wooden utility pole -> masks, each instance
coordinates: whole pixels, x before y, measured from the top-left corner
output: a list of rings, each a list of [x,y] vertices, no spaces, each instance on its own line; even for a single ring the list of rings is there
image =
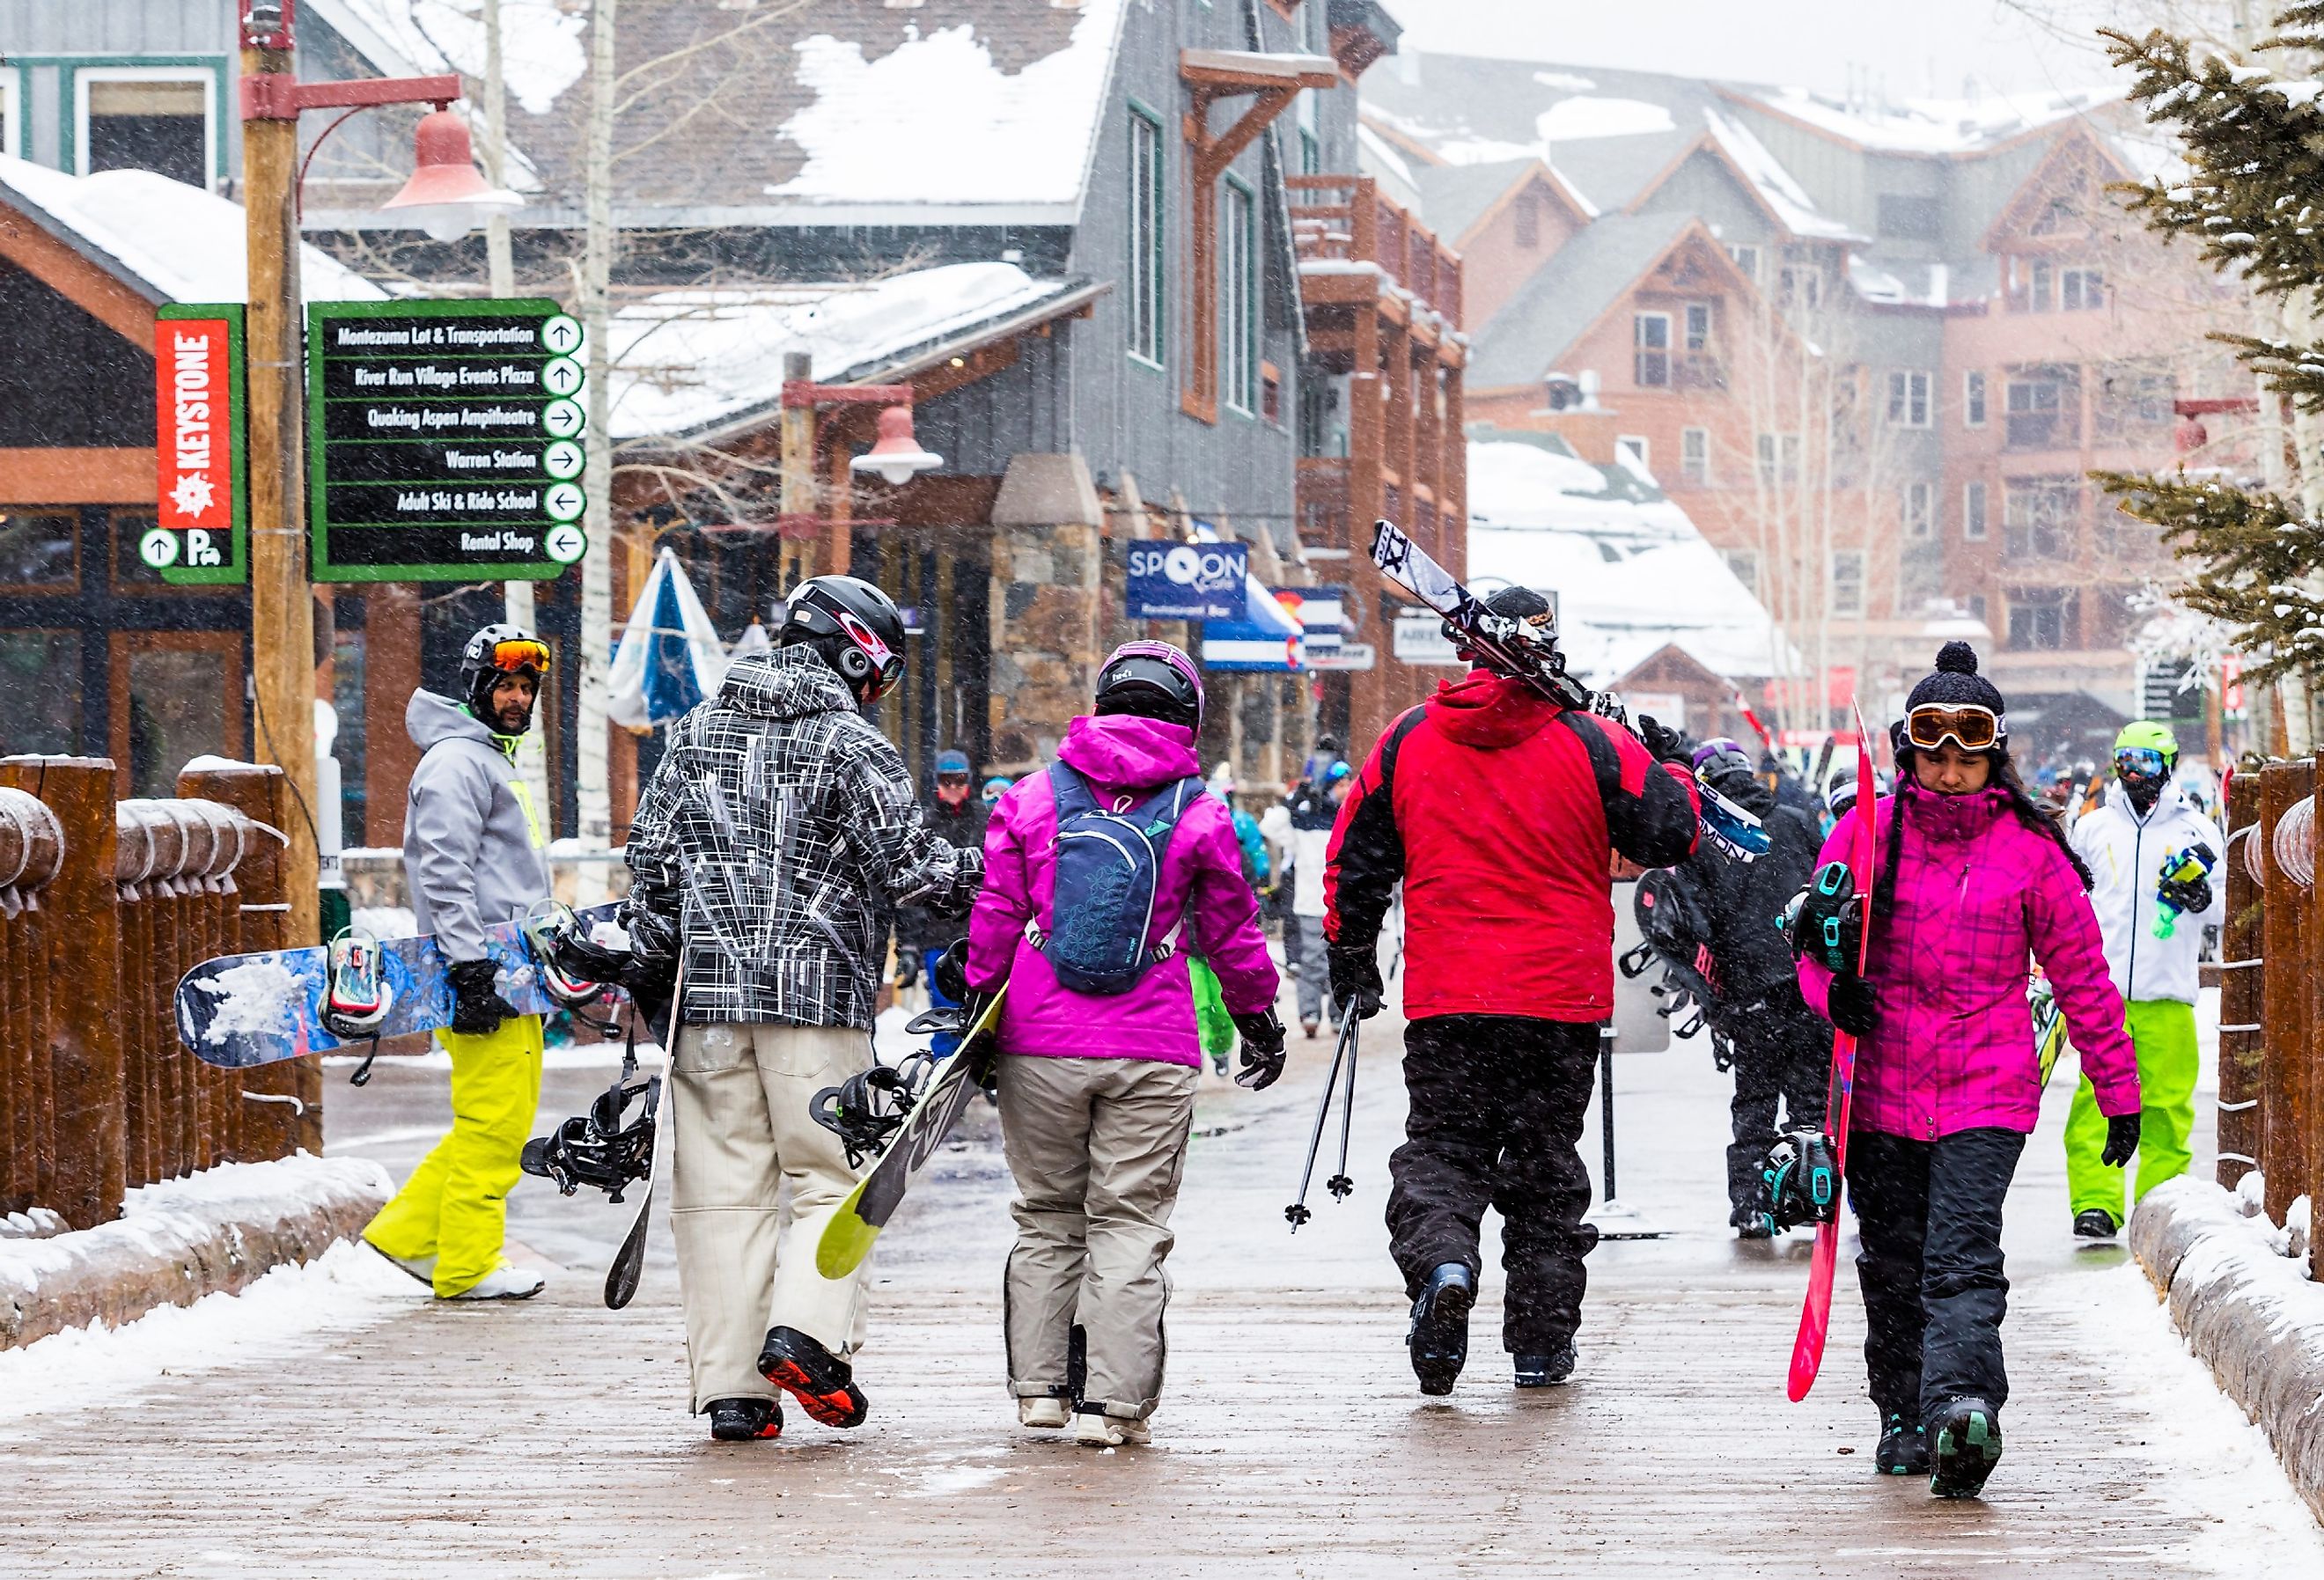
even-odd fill
[[[297,809],[283,831],[290,840],[281,860],[290,947],[319,944],[318,855],[311,811],[316,805],[314,604],[308,571],[303,457],[303,331],[294,195],[299,152],[296,114],[283,117],[246,117],[243,122],[243,182],[247,240],[246,387],[251,646],[256,756],[284,770]],[[245,78],[293,72],[290,50],[245,46],[240,59]]]
[[[816,412],[812,403],[785,403],[779,420],[779,513],[785,526],[780,551],[780,592],[787,596],[799,582],[816,574],[812,522],[816,515]],[[812,358],[808,353],[788,352],[784,355],[783,375],[786,386],[812,383]]]

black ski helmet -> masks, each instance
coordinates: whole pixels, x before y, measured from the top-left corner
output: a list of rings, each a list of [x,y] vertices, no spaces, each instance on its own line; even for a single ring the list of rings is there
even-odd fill
[[[1535,588],[1513,585],[1497,589],[1482,601],[1485,614],[1511,623],[1504,633],[1506,640],[1555,651],[1558,635],[1554,610],[1549,600]],[[1448,621],[1440,627],[1444,637],[1454,644],[1457,657],[1466,662],[1476,663],[1478,656]]]
[[[860,704],[874,703],[894,688],[903,675],[905,632],[902,615],[891,599],[875,585],[850,575],[822,575],[804,580],[788,596],[776,640],[778,646],[811,645],[846,684]]]
[[[1187,653],[1166,642],[1135,641],[1118,647],[1098,671],[1095,691],[1096,715],[1133,715],[1184,725],[1199,733],[1202,725],[1204,697],[1199,671]]]
[[[530,633],[508,623],[493,623],[475,631],[463,649],[459,668],[462,699],[473,715],[497,733],[503,733],[491,706],[491,693],[502,676],[530,675],[538,688],[543,683],[550,661],[548,647]]]

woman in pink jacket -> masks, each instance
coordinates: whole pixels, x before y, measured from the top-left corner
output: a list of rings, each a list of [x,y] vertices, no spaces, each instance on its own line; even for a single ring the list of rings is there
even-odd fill
[[[2029,956],[2045,968],[2110,1132],[2104,1159],[2118,1167],[2135,1150],[2141,1110],[2135,1061],[2087,892],[2089,880],[2053,818],[2029,798],[2008,756],[2005,703],[1966,642],[1950,642],[1913,692],[1896,739],[1896,793],[1877,803],[1880,860],[1865,975],[1835,975],[1805,956],[1799,975],[1809,1005],[1860,1039],[1849,1140],[1848,1187],[1858,1215],[1870,1393],[1884,1422],[1876,1461],[1883,1474],[1930,1474],[1932,1493],[1975,1496],[2001,1454],[1998,1413],[2008,1394],[2000,1338],[2007,1287],[2000,1243],[2003,1204],[2042,1093],[2026,994]],[[1820,860],[1847,859],[1862,807],[1840,819]]]
[[[1228,807],[1204,792],[1195,750],[1204,699],[1198,670],[1183,651],[1161,642],[1132,642],[1117,651],[1099,671],[1094,715],[1073,719],[1055,768],[1020,780],[999,799],[987,831],[985,884],[971,915],[967,978],[976,989],[1010,984],[1001,1021],[998,1088],[1005,1150],[1019,1194],[1011,1209],[1019,1232],[1005,1273],[1007,1363],[1022,1424],[1059,1428],[1073,1408],[1076,1440],[1097,1446],[1144,1442],[1163,1381],[1167,1256],[1202,1060],[1188,951],[1209,962],[1242,1039],[1242,1085],[1270,1085],[1284,1066],[1284,1030],[1272,1008],[1278,989]],[[1061,809],[1071,836],[1112,851],[1152,850],[1150,910],[1134,905],[1120,944],[1135,979],[1080,992],[1059,981],[1080,956],[1056,949]],[[1102,883],[1070,901],[1062,926],[1075,947],[1088,942],[1093,914],[1116,915]],[[1086,1344],[1079,1378],[1070,1358],[1077,1326]]]

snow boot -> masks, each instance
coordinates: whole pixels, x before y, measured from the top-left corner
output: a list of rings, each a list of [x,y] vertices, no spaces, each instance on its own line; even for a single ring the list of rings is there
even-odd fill
[[[1424,1395],[1440,1396],[1450,1394],[1465,1363],[1469,1316],[1476,1296],[1475,1277],[1462,1262],[1445,1262],[1434,1270],[1412,1307],[1407,1343],[1413,1368]]]
[[[1926,1433],[1919,1424],[1908,1424],[1903,1412],[1890,1412],[1886,1418],[1876,1451],[1876,1467],[1877,1474],[1900,1476],[1929,1474],[1931,1467]]]
[[[714,1440],[724,1442],[770,1440],[780,1437],[783,1423],[779,1404],[774,1400],[750,1397],[721,1399],[711,1402],[707,1411],[711,1418],[711,1435]]]
[[[2078,1237],[2098,1240],[2111,1240],[2116,1235],[2119,1225],[2113,1215],[2103,1209],[2092,1208],[2078,1214],[2073,1222],[2073,1233]]]
[[[1030,1428],[1061,1428],[1067,1425],[1068,1414],[1067,1400],[1052,1396],[1020,1397],[1018,1401],[1018,1410],[1020,1426]]]
[[[474,1285],[447,1298],[462,1301],[510,1300],[528,1299],[540,1293],[545,1285],[545,1276],[537,1271],[520,1269],[503,1262]]]
[[[1561,1342],[1546,1354],[1514,1355],[1514,1385],[1519,1389],[1542,1388],[1565,1383],[1571,1377],[1577,1363],[1573,1343],[1569,1339]]]
[[[1317,1039],[1319,1021],[1313,1019],[1303,1019],[1301,1025],[1305,1039],[1313,1040]]]
[[[2003,1444],[1997,1411],[1981,1399],[1965,1398],[1947,1401],[1932,1415],[1926,1430],[1933,1445],[1931,1464],[1930,1490],[1934,1496],[1949,1498],[1977,1497],[2001,1456]]]
[[[433,1255],[413,1258],[405,1258],[393,1255],[366,1239],[363,1243],[383,1259],[421,1283],[432,1287],[437,1258]]]
[[[1074,1412],[1074,1442],[1081,1446],[1100,1447],[1145,1445],[1150,1441],[1150,1429],[1147,1421],[1110,1417],[1101,1406],[1083,1405]]]
[[[757,1363],[761,1375],[795,1396],[812,1418],[825,1426],[846,1429],[861,1425],[868,1411],[868,1400],[852,1381],[852,1367],[809,1335],[788,1326],[771,1327]]]
[[[1739,1204],[1730,1208],[1729,1225],[1736,1229],[1738,1240],[1760,1240],[1772,1238],[1774,1231],[1771,1220],[1754,1205]]]

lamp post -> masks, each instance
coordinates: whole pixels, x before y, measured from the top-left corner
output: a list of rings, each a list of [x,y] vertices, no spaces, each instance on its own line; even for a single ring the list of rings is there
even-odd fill
[[[814,509],[817,409],[822,406],[882,405],[873,449],[849,461],[851,474],[873,474],[899,487],[918,474],[942,467],[943,457],[922,449],[914,434],[912,411],[915,393],[912,385],[835,385],[813,383],[808,356],[789,352],[785,357],[779,434],[781,495],[779,531],[784,541],[780,567],[785,591],[812,572],[806,544],[840,529]],[[829,561],[821,570],[839,569],[842,539],[827,548]]]
[[[431,236],[449,228],[458,203],[513,201],[512,195],[490,193],[470,170],[467,188],[447,169],[455,148],[465,157],[467,132],[446,108],[463,92],[457,75],[302,84],[295,77],[295,0],[239,0],[243,186],[247,251],[246,398],[252,677],[258,756],[282,768],[304,816],[293,821],[283,858],[290,947],[320,942],[314,717],[314,598],[309,577],[302,423],[304,345],[297,210],[299,180],[298,115],[308,110],[428,102],[438,109],[422,122],[420,169],[394,203],[415,210]]]

